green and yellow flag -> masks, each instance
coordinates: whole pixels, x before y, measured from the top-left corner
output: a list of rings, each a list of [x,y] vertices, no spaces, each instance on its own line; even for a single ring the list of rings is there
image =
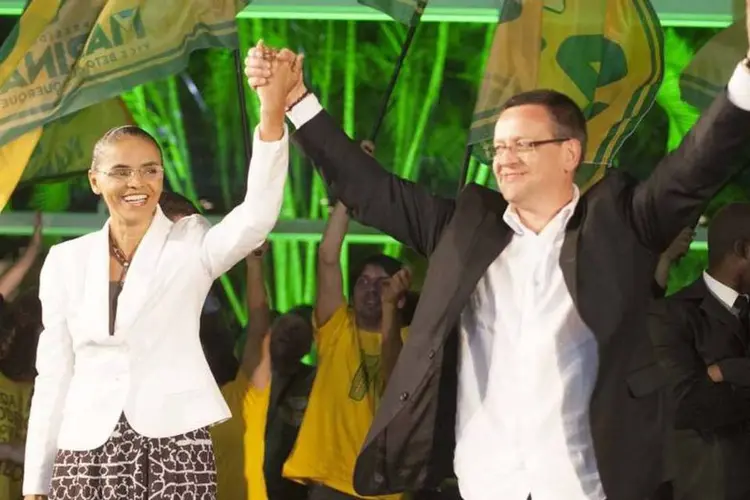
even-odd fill
[[[0,210],[5,207],[12,193],[19,181],[29,161],[33,154],[42,134],[42,127],[30,130],[4,146],[0,147]]]
[[[739,62],[746,56],[747,48],[747,42],[746,23],[744,17],[715,35],[700,48],[680,77],[680,90],[682,99],[700,110],[707,108],[719,92],[723,90]]]
[[[23,179],[38,175],[60,175],[71,168],[79,169],[87,154],[71,155],[71,162],[63,161],[56,151],[67,146],[56,141],[67,141],[89,147],[90,137],[105,131],[104,125],[113,126],[128,120],[120,103],[108,100],[135,86],[173,74],[185,68],[191,51],[212,47],[236,48],[238,43],[235,16],[248,2],[240,0],[75,0],[31,0],[13,31],[0,48],[0,209],[4,204],[34,154],[31,170]],[[45,125],[80,111],[85,111],[43,130]],[[70,126],[91,126],[89,130],[66,130]],[[102,102],[95,109],[85,109]]]
[[[427,4],[428,0],[356,0],[361,4],[374,8],[386,14],[395,20],[403,24],[410,26],[414,25],[418,23]]]
[[[579,170],[577,182],[585,188],[598,180],[622,144],[632,132],[653,103],[663,76],[663,43],[661,27],[649,0],[506,0],[502,8],[474,113],[470,135],[470,143],[481,147],[472,148],[480,161],[489,162],[488,149],[500,108],[507,99],[520,92],[542,88],[554,89],[568,95],[581,106],[587,119],[589,140],[584,163]]]
[[[237,32],[235,19],[238,9],[245,3],[233,0],[67,0],[33,0],[21,18],[15,33],[0,50],[0,145],[5,143],[38,126],[119,94],[137,85],[164,77],[184,69],[191,51],[211,47],[237,48]],[[48,13],[56,14],[50,20]]]

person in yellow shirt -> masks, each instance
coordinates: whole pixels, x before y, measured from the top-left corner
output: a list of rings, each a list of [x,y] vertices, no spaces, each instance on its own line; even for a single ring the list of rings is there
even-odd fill
[[[270,450],[266,447],[267,435],[266,429],[269,410],[285,408],[290,378],[297,374],[301,358],[309,351],[312,340],[312,322],[300,311],[290,311],[272,320],[272,312],[269,307],[263,278],[262,259],[268,248],[266,244],[247,257],[247,295],[249,315],[245,345],[236,377],[220,387],[232,414],[232,418],[211,428],[217,467],[217,500],[293,500],[307,497],[307,487],[281,479],[281,465],[288,454],[278,436],[269,436]],[[308,394],[303,391],[301,397],[304,411]],[[273,419],[274,424],[282,422],[283,415]],[[277,385],[284,391],[276,396]],[[286,432],[282,427],[276,434]],[[267,485],[266,477],[273,478]],[[278,470],[274,473],[273,462]],[[279,413],[271,411],[271,416]]]
[[[264,473],[268,500],[307,500],[309,492],[307,485],[291,481],[282,476],[283,465],[290,454],[296,441],[307,406],[317,367],[302,362],[303,357],[310,351],[313,336],[312,327],[312,306],[298,306],[275,320],[271,329],[270,351],[272,374],[269,407],[266,419],[264,461]]]
[[[239,369],[235,379],[221,386],[221,391],[233,416],[230,419],[215,426],[210,429],[213,442],[217,469],[217,500],[267,500],[266,489],[263,472],[264,440],[265,426],[270,390],[270,365],[269,346],[270,336],[265,332],[257,336],[249,331]]]
[[[290,479],[312,485],[309,500],[321,500],[359,498],[353,488],[352,479],[355,461],[372,421],[384,385],[400,351],[403,331],[399,331],[400,323],[389,323],[383,335],[383,301],[402,307],[410,276],[400,262],[384,255],[375,255],[366,260],[359,271],[353,275],[351,290],[351,306],[344,300],[340,254],[349,219],[346,207],[339,203],[334,207],[319,248],[318,265],[318,288],[314,314],[318,359],[317,373],[297,441],[291,455],[284,466],[283,475]],[[381,498],[398,499],[400,494]]]

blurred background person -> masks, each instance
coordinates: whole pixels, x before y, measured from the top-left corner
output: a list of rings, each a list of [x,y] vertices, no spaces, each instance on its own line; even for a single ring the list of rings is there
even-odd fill
[[[37,215],[34,233],[29,244],[20,259],[11,266],[0,279],[0,298],[2,305],[0,309],[0,499],[21,499],[24,455],[31,395],[33,388],[33,380],[36,374],[34,367],[38,340],[41,329],[41,308],[36,287],[27,288],[16,295],[19,286],[33,265],[41,247],[42,237],[41,217]],[[7,302],[3,299],[16,296],[12,302]]]
[[[750,498],[750,432],[750,326],[748,316],[748,296],[750,292],[750,203],[735,203],[725,206],[711,221],[708,232],[708,270],[692,284],[654,305],[650,318],[649,328],[656,355],[669,380],[673,404],[670,423],[673,428],[667,450],[673,474],[673,498],[677,500],[742,500]]]
[[[304,413],[311,382],[306,383],[307,390],[296,391],[294,375],[300,370],[301,358],[310,351],[312,337],[312,327],[309,317],[305,317],[304,312],[291,311],[279,316],[270,309],[263,276],[262,260],[268,248],[266,244],[246,257],[248,322],[239,370],[231,380],[220,382],[222,393],[232,413],[229,420],[211,428],[211,433],[215,448],[218,479],[218,500],[303,499],[307,497],[307,487],[281,478],[281,466],[286,459],[296,438],[293,422],[295,417],[287,410]],[[292,416],[291,434],[286,421]],[[211,346],[205,345],[206,350],[211,350]],[[299,414],[295,420],[302,420]]]
[[[408,287],[409,275],[398,260],[380,254],[369,257],[352,274],[348,303],[344,295],[341,265],[341,251],[349,220],[347,209],[342,203],[336,203],[330,216],[318,252],[318,273],[316,301],[314,315],[318,364],[309,402],[295,446],[283,469],[283,476],[312,486],[310,500],[357,498],[352,482],[355,460],[367,434],[388,375],[387,370],[395,365],[406,330],[402,328],[397,335],[390,333],[401,328],[402,322],[391,313],[385,327],[388,334],[383,335],[384,301],[389,312],[392,305],[400,309],[406,304],[404,286]],[[399,494],[383,498],[400,498]]]

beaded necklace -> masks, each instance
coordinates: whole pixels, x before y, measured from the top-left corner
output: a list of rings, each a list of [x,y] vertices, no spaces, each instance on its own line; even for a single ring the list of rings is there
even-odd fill
[[[119,247],[110,233],[109,235],[110,245],[110,253],[115,259],[122,267],[122,271],[118,283],[119,288],[122,289],[124,282],[131,260],[126,255],[123,250]]]

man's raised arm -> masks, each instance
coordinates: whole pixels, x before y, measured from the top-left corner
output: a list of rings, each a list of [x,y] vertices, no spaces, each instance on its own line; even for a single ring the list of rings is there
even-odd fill
[[[260,43],[251,49],[246,60],[246,72],[250,86],[256,88],[268,85],[283,85],[283,82],[271,80],[271,57],[281,58],[294,65],[293,81],[286,82],[288,95],[287,104],[287,115],[297,129],[294,140],[320,170],[324,179],[344,204],[352,210],[358,221],[378,229],[411,247],[423,255],[429,255],[434,249],[442,231],[454,212],[455,201],[430,194],[427,189],[409,181],[401,179],[385,170],[377,161],[362,150],[359,144],[351,140],[334,120],[321,106],[317,98],[306,89],[302,77],[302,60],[286,49],[276,54]]]
[[[643,242],[653,250],[659,252],[663,251],[684,227],[692,223],[696,212],[730,179],[739,164],[747,164],[750,139],[750,57],[738,64],[725,90],[720,93],[683,140],[680,147],[662,160],[648,180],[638,186],[634,193],[632,207],[632,221]],[[750,0],[746,0],[746,11],[750,14]]]

